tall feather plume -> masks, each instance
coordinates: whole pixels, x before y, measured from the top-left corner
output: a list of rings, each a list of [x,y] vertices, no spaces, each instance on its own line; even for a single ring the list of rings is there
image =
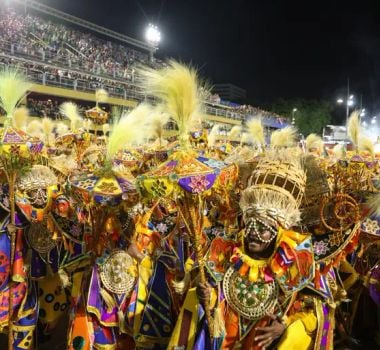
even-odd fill
[[[149,130],[145,125],[147,117],[151,111],[151,107],[148,105],[143,103],[138,106],[134,109],[128,113],[123,115],[113,127],[112,131],[108,139],[107,148],[107,155],[108,159],[112,159],[115,154],[126,146],[138,143],[145,139]]]
[[[307,151],[311,151],[314,149],[318,150],[320,152],[324,151],[323,150],[323,142],[322,138],[318,135],[313,133],[308,136],[307,137],[305,141]]]
[[[374,157],[374,145],[372,141],[369,137],[364,136],[360,136],[358,142],[358,147],[359,151],[364,151],[369,153],[371,157]]]
[[[88,127],[88,119],[83,119],[82,124],[83,129],[86,131],[89,129],[87,129]]]
[[[366,203],[369,209],[370,214],[380,215],[380,193],[376,193],[378,194],[375,194],[368,199],[367,203]]]
[[[87,124],[88,128],[87,131],[93,130],[91,129],[95,126],[92,124],[94,124],[92,120],[90,119],[88,119],[88,126]]]
[[[252,139],[252,135],[249,133],[245,132],[243,133],[242,133],[240,142],[241,146],[243,144],[247,144],[252,142],[253,141]]]
[[[27,122],[29,117],[29,110],[25,107],[20,107],[16,109],[15,110],[13,114],[13,126],[18,129],[24,130],[25,132]]]
[[[342,159],[344,155],[344,146],[341,144],[336,144],[333,148],[332,152],[337,159]]]
[[[210,147],[214,147],[216,143],[218,134],[219,134],[220,128],[221,126],[219,124],[215,124],[212,128],[207,138],[208,142],[208,146]]]
[[[56,134],[59,136],[61,136],[68,133],[69,129],[67,125],[65,123],[61,122],[59,123],[57,123],[55,130],[56,130]]]
[[[350,116],[347,126],[348,135],[354,146],[357,151],[358,148],[360,132],[360,115],[359,111],[353,111]]]
[[[236,125],[231,128],[229,136],[231,140],[238,138],[238,137],[241,133],[242,131],[242,127],[240,125]]]
[[[42,126],[44,137],[44,141],[49,145],[51,138],[52,132],[54,128],[54,122],[50,119],[46,117],[42,119]]]
[[[35,137],[41,138],[41,135],[43,135],[43,129],[42,124],[41,122],[37,120],[34,120],[29,123],[28,124],[26,130],[27,133],[32,136]]]
[[[166,111],[175,121],[179,129],[179,138],[181,147],[186,149],[190,146],[188,134],[191,129],[193,122],[198,119],[201,114],[202,106],[200,95],[199,79],[196,70],[178,62],[171,60],[166,67],[160,70],[155,70],[146,68],[141,70],[142,82],[148,94],[160,99]]]
[[[278,148],[289,147],[294,146],[296,139],[296,135],[297,135],[296,131],[297,130],[292,127],[286,127],[282,129],[272,132],[270,140],[272,148]]]
[[[70,128],[72,132],[76,132],[79,127],[79,125],[81,121],[81,119],[78,108],[76,104],[71,102],[64,102],[60,107],[60,112],[70,120]]]
[[[162,145],[163,140],[164,126],[168,123],[170,119],[170,115],[162,110],[162,109],[161,105],[160,107],[152,109],[147,121],[149,129],[149,137],[151,138],[155,138],[160,146]]]
[[[254,144],[258,145],[263,148],[265,144],[265,140],[264,129],[260,118],[256,118],[249,120],[247,123],[247,127],[249,134],[250,134]]]
[[[110,130],[110,125],[108,123],[104,123],[102,127],[104,137],[105,136],[107,136],[107,134]]]
[[[83,122],[83,127],[87,132],[92,129],[93,124],[91,120],[92,119],[84,119]]]
[[[111,125],[115,125],[123,114],[123,108],[120,106],[115,106],[117,105],[113,106],[112,105],[111,114]]]
[[[17,70],[11,69],[6,69],[0,73],[0,107],[5,111],[8,122],[11,119],[16,108],[20,102],[26,95],[28,90],[31,88],[32,84],[27,81],[22,74],[20,74]]]
[[[100,103],[106,103],[108,99],[109,95],[107,91],[106,90],[101,88],[102,89],[97,89],[95,93],[96,105],[98,105]]]

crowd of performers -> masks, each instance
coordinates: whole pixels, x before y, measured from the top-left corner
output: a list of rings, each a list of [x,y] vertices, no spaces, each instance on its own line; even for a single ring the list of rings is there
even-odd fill
[[[8,349],[38,349],[38,334],[51,334],[66,315],[68,333],[65,348],[72,350],[161,349],[332,349],[335,343],[348,344],[355,334],[355,322],[364,305],[372,305],[365,311],[375,320],[372,326],[376,332],[376,305],[380,304],[378,239],[379,233],[378,165],[373,144],[361,133],[358,115],[354,112],[347,126],[354,150],[346,151],[342,145],[326,151],[319,136],[309,135],[304,148],[296,144],[296,131],[290,127],[273,132],[268,143],[260,118],[249,121],[244,128],[234,126],[229,139],[219,140],[215,128],[208,134],[199,130],[203,108],[199,97],[201,88],[196,71],[174,61],[159,71],[141,69],[142,83],[148,95],[155,97],[156,105],[142,104],[117,119],[117,111],[112,127],[105,126],[101,137],[89,132],[86,118],[103,125],[107,116],[97,106],[81,117],[74,103],[63,103],[61,110],[71,121],[70,127],[55,125],[49,120],[28,123],[26,108],[17,107],[30,86],[16,72],[6,71],[0,75],[0,105],[6,114],[0,145],[1,176],[0,197],[1,227],[0,242],[0,331],[8,336]],[[176,122],[179,130],[175,141],[169,143],[163,136],[164,125],[170,120]],[[251,142],[234,145],[228,140],[237,137]]]

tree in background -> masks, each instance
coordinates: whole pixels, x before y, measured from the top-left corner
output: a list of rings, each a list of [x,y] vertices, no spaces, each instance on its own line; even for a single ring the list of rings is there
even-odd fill
[[[311,133],[322,134],[323,127],[330,123],[332,119],[331,112],[331,106],[327,101],[305,100],[300,99],[298,100],[292,100],[278,99],[270,108],[270,110],[280,115],[286,116],[290,122],[294,117],[294,124],[300,133],[304,135],[305,137]]]

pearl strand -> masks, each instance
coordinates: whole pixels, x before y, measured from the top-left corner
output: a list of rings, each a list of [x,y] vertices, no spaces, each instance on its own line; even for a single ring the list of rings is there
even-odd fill
[[[250,219],[250,220],[247,226],[248,231],[252,231],[259,240],[261,242],[266,244],[272,242],[275,237],[276,237],[277,233],[276,229],[270,226],[261,220],[257,218],[255,219]],[[269,230],[271,234],[270,238],[266,240],[262,238],[259,232],[261,232],[260,231],[257,225],[257,221],[258,222],[264,226],[265,228]]]

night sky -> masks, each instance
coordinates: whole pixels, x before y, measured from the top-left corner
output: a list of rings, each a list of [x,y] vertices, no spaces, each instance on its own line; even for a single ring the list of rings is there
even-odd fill
[[[160,27],[163,39],[157,55],[161,57],[172,56],[194,64],[201,69],[201,73],[215,83],[230,82],[247,89],[249,101],[256,105],[265,105],[279,98],[324,98],[334,101],[339,93],[344,90],[349,76],[352,94],[363,97],[363,105],[375,112],[380,111],[380,2],[364,0],[359,1],[321,0],[315,1],[269,0],[134,0],[39,0],[51,6],[136,38],[143,39],[145,25],[152,21]]]

